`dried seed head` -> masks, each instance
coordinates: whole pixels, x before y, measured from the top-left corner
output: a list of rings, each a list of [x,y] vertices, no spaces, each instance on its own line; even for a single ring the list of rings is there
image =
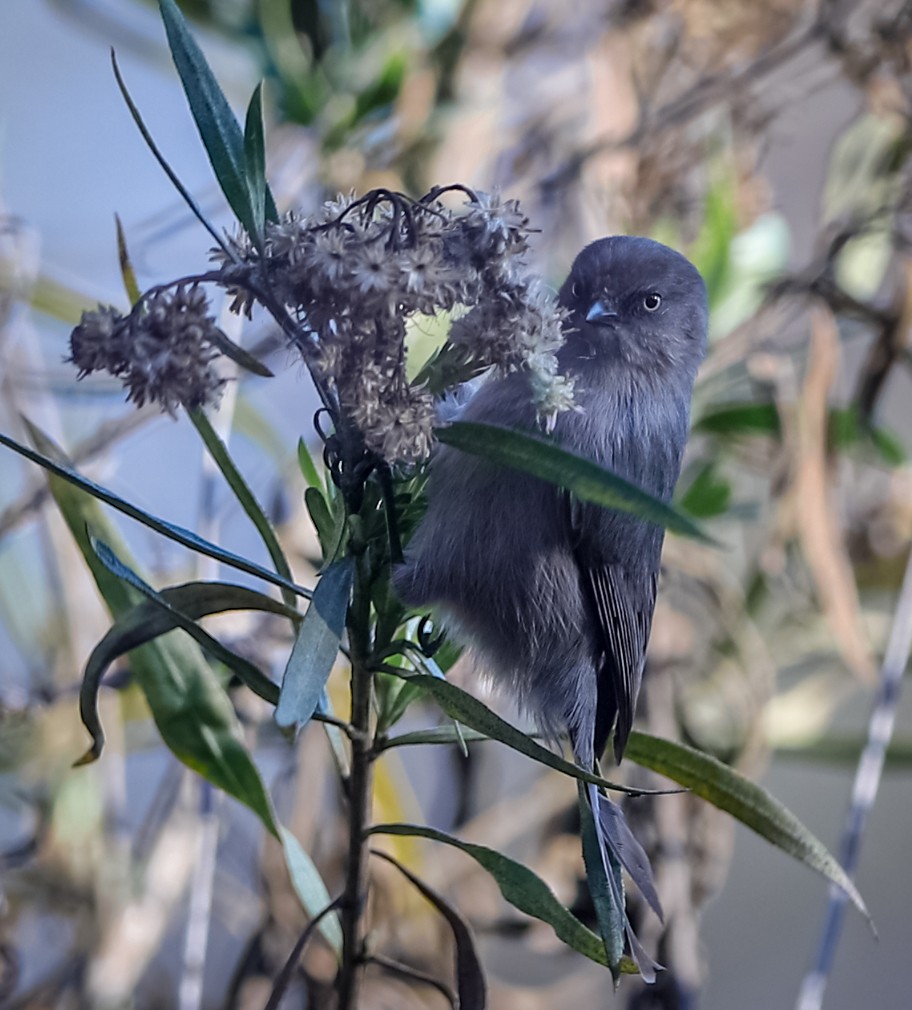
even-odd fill
[[[308,219],[292,213],[268,225],[262,253],[240,239],[232,247],[237,260],[216,251],[223,285],[235,295],[235,307],[249,312],[250,300],[244,296],[244,269],[250,289],[265,283],[270,295],[298,326],[297,345],[310,367],[361,432],[367,445],[390,462],[411,462],[428,450],[433,416],[430,396],[409,386],[405,371],[405,321],[414,314],[431,315],[461,307],[464,314],[453,323],[448,340],[464,348],[473,374],[490,366],[504,371],[529,370],[544,415],[552,415],[570,402],[572,386],[558,374],[555,354],[562,342],[563,316],[552,295],[525,272],[524,258],[530,226],[517,201],[503,201],[498,195],[476,194],[460,209],[445,206],[434,192],[418,202],[399,194],[376,190],[361,198],[339,197]]]
[[[211,364],[218,354],[212,339],[219,337],[215,321],[209,314],[206,296],[197,285],[177,287],[174,291],[158,291],[149,296],[128,316],[122,316],[113,309],[103,307],[85,314],[71,336],[71,359],[82,376],[100,369],[120,378],[128,392],[128,398],[140,406],[147,401],[157,402],[172,416],[181,404],[191,409],[218,402],[224,382]]]
[[[441,202],[442,189],[418,201],[379,189],[361,198],[339,197],[308,218],[292,212],[266,227],[265,240],[258,249],[241,232],[213,252],[219,284],[232,296],[232,310],[250,315],[255,301],[261,301],[283,324],[321,384],[360,431],[366,446],[391,463],[413,463],[429,451],[435,407],[428,391],[410,386],[406,373],[406,323],[410,316],[455,311],[448,338],[463,364],[451,381],[489,369],[527,371],[544,419],[572,406],[572,384],[558,372],[556,354],[563,341],[564,316],[552,295],[524,267],[530,226],[517,201],[504,201],[497,194],[472,193],[463,208],[454,209]],[[127,317],[106,306],[85,314],[71,336],[72,359],[82,375],[103,369],[120,378],[137,405],[154,400],[172,414],[181,403],[191,408],[218,401],[223,383],[213,366],[221,338],[199,285],[180,284],[174,290],[153,292]]]
[[[66,359],[77,366],[79,379],[95,371],[107,371],[113,375],[120,375],[126,366],[125,342],[123,333],[124,318],[113,306],[99,306],[97,310],[83,311],[80,323],[72,331],[70,339],[70,357]]]

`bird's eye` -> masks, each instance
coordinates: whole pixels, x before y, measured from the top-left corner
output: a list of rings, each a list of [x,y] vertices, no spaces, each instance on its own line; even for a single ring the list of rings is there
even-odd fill
[[[661,304],[662,298],[657,292],[652,292],[645,295],[643,302],[644,308],[649,312],[655,312]]]
[[[571,296],[575,299],[579,298],[582,292],[581,284],[577,281],[574,281],[571,286]]]

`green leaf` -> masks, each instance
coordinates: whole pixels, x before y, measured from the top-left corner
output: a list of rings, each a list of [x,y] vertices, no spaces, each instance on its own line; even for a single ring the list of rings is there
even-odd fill
[[[244,136],[245,175],[249,202],[251,207],[255,241],[258,247],[262,247],[265,231],[267,182],[266,177],[263,111],[262,82],[260,82],[252,94],[246,114]]]
[[[0,432],[0,444],[41,466],[52,474],[77,487],[168,538],[204,555],[211,557],[229,566],[246,572],[283,589],[288,589],[298,596],[310,598],[311,591],[275,574],[266,568],[214,545],[191,531],[161,519],[131,504],[112,492],[78,473],[65,461],[65,457],[47,437],[42,437],[40,444],[48,447],[54,458],[45,453],[34,451]],[[40,432],[22,418],[32,436],[41,436]]]
[[[80,715],[93,740],[91,748],[76,764],[82,764],[98,758],[104,744],[104,735],[98,712],[98,694],[102,679],[111,664],[124,654],[175,629],[208,615],[234,610],[258,610],[300,619],[301,614],[249,588],[223,583],[193,582],[167,589],[134,606],[120,617],[93,650],[86,666],[80,691]],[[278,701],[278,686],[252,666],[256,676],[255,682],[244,681],[258,694],[274,706]],[[211,653],[222,659],[214,639],[216,649],[210,646],[209,636],[197,628],[203,635],[198,641]],[[233,659],[241,659],[231,652],[229,666],[234,668]]]
[[[470,928],[461,915],[440,895],[393,857],[377,850],[372,850],[372,854],[394,865],[406,878],[440,913],[446,920],[454,936],[456,953],[456,970],[458,1006],[467,1010],[485,1010],[487,996],[485,978]]]
[[[125,615],[126,628],[115,625],[93,652],[87,665],[80,695],[80,710],[84,723],[93,737],[93,746],[77,764],[82,764],[98,758],[104,741],[97,710],[97,695],[101,680],[108,666],[129,648],[176,628],[184,630],[214,658],[222,662],[259,696],[275,706],[278,699],[278,687],[251,662],[231,651],[197,625],[195,621],[175,607],[171,601],[158,593],[117,557],[109,546],[90,533],[90,543],[96,555],[109,571],[144,595],[150,604],[160,611],[161,617],[156,616],[137,629],[135,625],[137,608]],[[225,588],[239,590],[242,598],[246,595],[241,587],[220,587],[214,595],[222,598],[215,601],[221,606],[228,595]],[[255,609],[274,611],[279,605],[269,601],[274,606],[266,607],[260,603]],[[125,631],[128,642],[135,640],[134,644],[123,647]],[[201,609],[198,603],[193,609]]]
[[[379,824],[368,829],[368,834],[379,834],[427,838],[459,849],[469,855],[493,877],[506,901],[524,913],[551,926],[563,942],[596,963],[606,966],[608,962],[601,939],[560,903],[546,883],[527,867],[488,847],[466,842],[430,827],[407,824]],[[636,967],[628,958],[621,958],[620,970],[625,973],[636,973]]]
[[[355,97],[355,105],[351,117],[351,125],[353,126],[372,114],[391,105],[397,98],[408,70],[409,62],[405,52],[394,52],[389,55],[383,65],[377,78]]]
[[[391,676],[387,680],[382,672],[377,675],[378,696],[382,706],[378,722],[378,728],[381,733],[385,733],[401,719],[409,707],[415,700],[423,695],[423,689],[418,685],[401,679],[401,677]]]
[[[251,94],[243,127],[243,161],[250,211],[254,220],[254,236],[258,246],[262,246],[266,228],[266,139],[263,126],[263,82],[261,81]]]
[[[207,334],[207,339],[224,355],[232,360],[242,368],[258,376],[268,378],[274,377],[272,370],[243,348],[228,338],[224,332],[216,328],[212,328]]]
[[[318,537],[323,558],[328,559],[332,557],[333,546],[336,541],[335,522],[324,497],[321,491],[315,486],[309,486],[305,491],[304,499],[306,507]]]
[[[188,411],[191,420],[202,439],[208,451],[240,504],[258,532],[272,560],[278,574],[289,583],[293,581],[292,572],[271,523],[248,484],[236,466],[225,444],[214,429],[205,413],[201,410]],[[295,594],[283,586],[282,594],[287,606],[293,608],[295,604]]]
[[[635,795],[654,792],[650,790],[635,790],[606,780],[566,760],[544,747],[497,715],[479,700],[451,683],[428,674],[418,674],[403,670],[394,674],[403,677],[407,683],[422,688],[433,697],[443,711],[457,722],[502,743],[536,761],[581,781],[599,785],[609,790]],[[388,672],[393,673],[394,669],[390,668]]]
[[[164,741],[181,761],[251,808],[274,835],[278,833],[269,798],[244,745],[242,730],[229,700],[196,644],[182,637],[152,642],[134,651],[131,668],[149,703],[150,709]],[[136,600],[135,590],[108,571],[92,549],[87,531],[88,524],[101,531],[109,541],[118,542],[117,534],[93,500],[55,477],[49,477],[50,490],[90,568],[100,591],[115,619],[132,607]],[[118,552],[126,555],[126,549],[118,543]]]
[[[900,441],[893,435],[882,428],[874,425],[864,418],[854,408],[842,409],[832,408],[829,413],[828,424],[828,434],[831,445],[837,449],[844,449],[866,444],[872,447],[889,466],[900,466],[906,462],[906,454]]]
[[[303,438],[299,438],[297,449],[297,453],[298,461],[301,473],[308,486],[319,489],[322,488],[322,481],[315,463],[306,443]]]
[[[874,447],[886,463],[892,466],[902,466],[907,462],[908,456],[904,447],[899,439],[892,433],[881,427],[872,426],[868,434]]]
[[[258,816],[268,831],[281,841],[293,883],[309,914],[315,915],[329,904],[328,892],[311,860],[277,820],[268,793],[245,744],[243,730],[230,701],[196,643],[183,636],[150,641],[132,652],[131,669],[145,697],[164,743],[181,762],[248,807]],[[69,480],[55,475],[52,470],[48,477],[49,488],[93,576],[107,606],[115,620],[133,608],[138,598],[136,589],[111,573],[94,553],[87,531],[89,526],[102,534],[122,558],[129,555],[95,499]],[[337,954],[342,949],[338,918],[328,916],[319,927]],[[58,447],[34,425],[27,426],[40,451],[65,459]]]
[[[280,727],[303,726],[310,720],[320,703],[329,675],[337,657],[351,592],[354,574],[354,558],[346,557],[332,564],[321,576],[300,626],[290,658],[285,669],[275,718]]]
[[[778,437],[781,431],[781,423],[777,407],[772,403],[736,402],[717,405],[700,416],[693,426],[693,431],[721,435],[762,434]]]
[[[579,499],[633,514],[677,533],[707,542],[713,542],[691,519],[672,506],[648,494],[629,482],[592,461],[561,448],[554,442],[539,436],[478,422],[455,422],[445,427],[434,429],[438,440],[462,451],[481,456],[497,464],[515,468],[572,491]]]
[[[385,750],[397,747],[424,745],[450,745],[459,744],[463,741],[468,742],[479,742],[491,740],[491,737],[477,731],[465,728],[459,728],[454,724],[450,723],[423,730],[407,732],[384,740],[378,743],[378,750]]]
[[[822,843],[786,808],[766,791],[715,758],[685,745],[634,731],[629,738],[625,754],[632,761],[676,781],[720,809],[724,810],[771,843],[824,876],[843,891],[870,921],[870,917],[857,889],[839,864]]]
[[[286,827],[279,825],[279,836],[283,847],[285,859],[294,889],[303,906],[311,916],[315,916],[321,912],[332,902],[324,882],[311,859],[303,849],[296,837]],[[322,916],[318,927],[332,949],[338,956],[342,949],[342,932],[338,915],[333,912]]]
[[[718,476],[718,468],[714,460],[702,466],[677,503],[682,510],[697,519],[704,519],[724,514],[731,502],[732,489],[728,481]]]
[[[728,170],[711,185],[706,197],[703,222],[698,236],[688,254],[706,282],[708,300],[711,308],[716,306],[727,289],[731,270],[731,246],[737,232],[736,189],[734,174]]]
[[[218,183],[236,216],[251,237],[256,238],[256,215],[251,203],[246,175],[244,135],[213,73],[193,37],[175,0],[159,0],[160,11],[165,26],[169,47],[194,119]],[[277,218],[274,202],[266,187],[266,215],[272,220]]]
[[[118,254],[120,269],[125,291],[131,306],[135,305],[141,299],[141,293],[130,258],[123,228],[119,215],[115,214]]]

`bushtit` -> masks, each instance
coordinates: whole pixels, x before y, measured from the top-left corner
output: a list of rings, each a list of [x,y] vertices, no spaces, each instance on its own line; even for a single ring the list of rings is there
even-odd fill
[[[592,769],[612,734],[614,759],[621,760],[633,721],[656,598],[663,529],[635,516],[578,501],[554,485],[443,445],[432,460],[426,513],[394,578],[401,599],[414,606],[435,606],[456,638],[463,639],[485,668],[551,736],[566,731],[579,764]],[[676,251],[643,237],[609,237],[590,244],[578,255],[558,297],[567,311],[565,343],[558,355],[560,371],[574,382],[575,409],[558,414],[551,435],[561,446],[593,460],[665,502],[670,499],[678,477],[689,424],[689,406],[696,373],[705,351],[708,317],[705,283],[693,265]],[[530,431],[542,430],[528,376],[516,373],[484,383],[460,412],[459,419]],[[645,855],[630,833],[619,809],[592,786],[588,792],[604,860],[606,843],[659,911]]]

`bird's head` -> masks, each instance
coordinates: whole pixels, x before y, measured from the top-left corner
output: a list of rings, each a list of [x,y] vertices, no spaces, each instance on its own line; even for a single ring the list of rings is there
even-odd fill
[[[560,304],[568,310],[566,351],[573,357],[599,359],[616,363],[624,362],[637,369],[684,369],[695,371],[705,352],[708,316],[706,287],[698,271],[683,255],[657,242],[643,237],[612,236],[589,244],[577,257],[559,295]]]

